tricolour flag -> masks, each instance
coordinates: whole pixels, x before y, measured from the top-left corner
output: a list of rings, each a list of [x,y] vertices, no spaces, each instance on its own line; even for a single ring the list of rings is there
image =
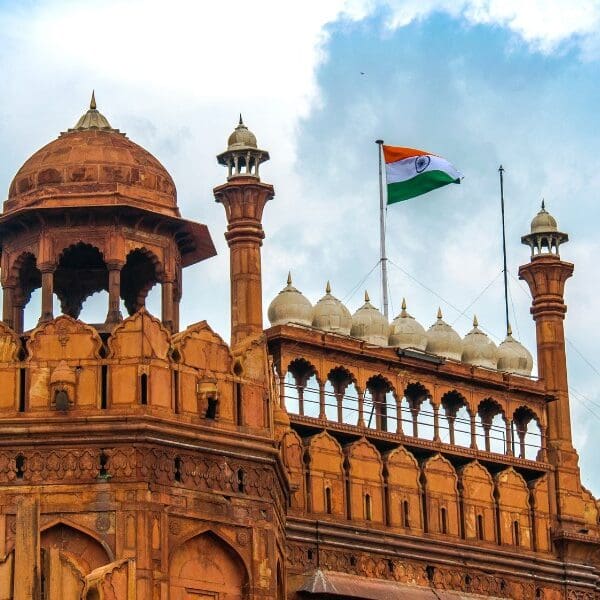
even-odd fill
[[[442,157],[420,150],[408,148],[387,146],[383,145],[386,172],[387,188],[387,203],[390,204],[412,198],[451,183],[460,183],[462,175],[455,167]]]

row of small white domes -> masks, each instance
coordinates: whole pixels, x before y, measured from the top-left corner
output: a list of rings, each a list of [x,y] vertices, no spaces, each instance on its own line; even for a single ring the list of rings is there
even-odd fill
[[[441,310],[438,310],[437,321],[426,331],[407,311],[404,299],[400,314],[389,324],[385,316],[371,304],[365,292],[365,303],[352,315],[343,303],[332,295],[329,281],[326,287],[326,293],[313,307],[309,300],[292,285],[291,275],[288,274],[287,286],[273,299],[268,310],[268,318],[272,326],[293,323],[317,328],[322,330],[356,337],[376,345],[417,349],[449,359],[460,361],[470,364],[522,375],[530,375],[533,367],[532,357],[528,350],[509,334],[498,347],[479,327],[475,317],[472,330],[462,339],[450,325],[443,321]]]

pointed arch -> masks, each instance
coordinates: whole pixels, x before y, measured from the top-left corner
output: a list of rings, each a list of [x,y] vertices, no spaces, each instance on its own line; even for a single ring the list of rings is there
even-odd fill
[[[169,574],[170,596],[172,600],[184,600],[190,593],[199,592],[223,594],[227,600],[247,600],[251,583],[248,566],[245,560],[226,538],[213,529],[206,529],[184,538],[171,552],[169,559]]]

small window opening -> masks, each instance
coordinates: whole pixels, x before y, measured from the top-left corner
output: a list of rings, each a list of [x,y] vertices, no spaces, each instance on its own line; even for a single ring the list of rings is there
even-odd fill
[[[19,368],[19,401],[18,412],[25,412],[26,408],[26,368]]]
[[[243,425],[243,403],[242,384],[236,381],[235,388],[236,410],[236,424],[239,426]]]
[[[182,460],[180,457],[175,457],[174,462],[174,475],[175,481],[180,482],[181,482]]]
[[[245,474],[244,470],[240,468],[237,472],[237,491],[241,493],[245,493]]]
[[[395,568],[394,562],[392,559],[388,559],[387,562],[388,571],[389,573],[393,573],[394,571],[394,566]]]
[[[17,479],[24,479],[25,463],[25,458],[23,454],[18,454],[15,459],[15,473]]]
[[[409,502],[406,500],[404,500],[402,505],[403,511],[403,526],[406,528],[410,528],[410,521]]]
[[[326,513],[328,514],[332,514],[332,497],[331,488],[327,487],[325,489],[325,503]]]
[[[212,419],[212,420],[216,419],[217,413],[218,402],[217,398],[213,397],[209,397],[207,402],[207,408],[205,414],[205,419]]]
[[[313,551],[312,549],[308,549],[307,552],[307,557],[309,561],[312,561],[313,557]]]
[[[435,571],[435,567],[431,565],[427,565],[425,569],[426,571],[427,577],[430,582],[432,582],[434,578]]]
[[[57,411],[67,411],[69,408],[69,398],[68,394],[66,390],[60,389],[62,390],[56,390],[54,398],[55,403],[55,407]]]
[[[101,368],[101,409],[107,409],[107,393],[108,371],[108,365],[102,365]]]
[[[520,546],[520,525],[518,520],[513,521],[513,531],[514,545],[516,546]]]
[[[480,541],[484,539],[484,525],[483,516],[480,514],[477,515],[476,526],[477,537]]]
[[[99,477],[101,478],[108,479],[109,477],[107,466],[108,462],[108,455],[102,450],[99,457]]]
[[[140,403],[143,405],[147,405],[148,401],[148,396],[147,398],[148,390],[148,376],[146,373],[142,373],[140,379]]]
[[[442,507],[440,511],[440,525],[441,533],[443,534],[447,534],[447,513],[446,508]]]
[[[465,582],[466,586],[470,586],[472,581],[472,580],[471,576],[467,574],[466,576],[465,574]]]
[[[357,563],[357,559],[356,556],[351,556],[350,559],[350,565],[353,567],[355,567]]]
[[[368,522],[372,520],[372,506],[371,497],[369,493],[365,494],[365,518]]]
[[[536,587],[535,597],[538,599],[543,598],[544,594],[542,589],[538,587],[537,589]]]

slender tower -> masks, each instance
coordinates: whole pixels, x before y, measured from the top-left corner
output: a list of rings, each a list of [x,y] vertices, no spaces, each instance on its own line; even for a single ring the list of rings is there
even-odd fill
[[[568,235],[559,231],[555,218],[547,212],[543,201],[541,209],[532,221],[530,233],[522,237],[522,242],[531,248],[531,261],[519,268],[519,277],[528,283],[532,296],[531,312],[536,325],[538,375],[545,384],[547,392],[554,399],[548,403],[548,428],[547,433],[548,459],[556,468],[556,511],[562,527],[568,527],[568,522],[579,523],[583,516],[583,510],[577,454],[572,444],[564,326],[564,320],[567,308],[564,302],[564,290],[566,281],[573,273],[574,265],[561,260],[559,253],[560,245],[568,241]]]
[[[239,124],[229,138],[227,150],[216,157],[218,162],[228,167],[228,179],[226,183],[214,189],[215,200],[224,205],[228,224],[225,236],[230,249],[231,311],[231,343],[233,348],[244,339],[261,335],[263,330],[261,265],[261,245],[265,236],[262,226],[262,214],[266,202],[274,197],[273,186],[260,182],[259,165],[269,159],[268,152],[258,149],[255,135],[245,126],[240,115]]]

